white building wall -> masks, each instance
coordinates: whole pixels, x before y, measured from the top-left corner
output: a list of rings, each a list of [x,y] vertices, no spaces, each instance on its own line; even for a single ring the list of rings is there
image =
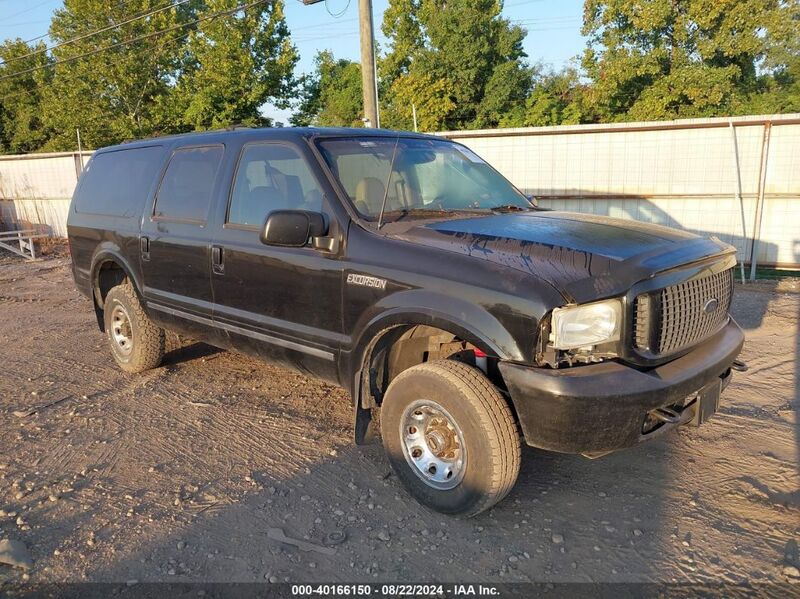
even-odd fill
[[[66,224],[70,200],[81,169],[81,159],[85,164],[91,156],[92,152],[84,152],[82,156],[77,153],[34,154],[18,156],[0,156],[0,225],[0,229],[29,228],[54,236],[67,236]]]
[[[758,264],[800,265],[800,114],[792,115],[751,116],[728,119],[691,119],[666,122],[587,125],[440,133],[471,147],[525,192],[538,196],[541,206],[652,222],[717,236],[737,247],[739,259],[748,262],[751,257],[762,166],[765,162],[763,208],[757,255]],[[69,203],[80,169],[80,156],[76,153],[0,156],[0,227],[33,227],[56,236],[65,236]],[[737,171],[730,122],[734,124],[741,182],[742,201],[737,200]],[[769,141],[765,144],[765,128],[769,128]],[[85,152],[82,161],[87,162],[92,153]]]

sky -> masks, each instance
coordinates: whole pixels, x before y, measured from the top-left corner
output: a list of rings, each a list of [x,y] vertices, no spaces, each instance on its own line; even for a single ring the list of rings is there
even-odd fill
[[[507,0],[503,12],[504,16],[526,28],[528,32],[524,45],[529,61],[561,68],[582,52],[586,41],[580,34],[583,0]],[[286,19],[299,53],[298,73],[313,71],[313,61],[317,51],[330,49],[337,58],[359,59],[358,13],[358,0],[327,0],[311,6],[304,6],[300,0],[286,0]],[[62,5],[62,0],[0,0],[0,39],[13,38],[31,39],[47,32],[52,12]],[[377,42],[384,48],[388,44],[380,31],[383,13],[388,5],[388,0],[373,0],[373,10]],[[279,121],[286,122],[291,111],[283,111],[267,106],[264,113]]]

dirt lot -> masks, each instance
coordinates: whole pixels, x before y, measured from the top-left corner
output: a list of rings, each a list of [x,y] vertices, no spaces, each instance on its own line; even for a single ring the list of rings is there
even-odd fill
[[[3,254],[0,265],[0,537],[23,540],[35,561],[29,581],[552,581],[799,582],[800,492],[798,421],[800,398],[798,371],[800,296],[796,289],[778,290],[771,284],[738,287],[733,313],[748,333],[744,356],[751,371],[735,376],[716,418],[702,429],[684,429],[659,441],[596,460],[524,449],[521,477],[513,492],[492,511],[471,520],[451,519],[425,510],[408,497],[390,471],[379,444],[360,449],[350,444],[350,403],[345,391],[245,357],[197,344],[173,343],[164,366],[144,375],[127,376],[115,367],[88,301],[73,289],[68,259],[57,257],[29,264]],[[331,532],[344,531],[347,537],[332,556],[299,550],[268,538],[270,527],[281,527],[287,535],[320,543]],[[0,581],[22,582],[22,571],[0,566]]]

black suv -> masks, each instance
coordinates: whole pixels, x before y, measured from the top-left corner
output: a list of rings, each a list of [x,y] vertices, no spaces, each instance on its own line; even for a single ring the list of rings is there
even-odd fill
[[[164,351],[164,329],[277,362],[346,387],[353,396],[355,442],[364,442],[373,412],[379,407],[381,436],[395,473],[420,502],[444,513],[474,515],[496,503],[512,489],[520,466],[520,429],[527,445],[594,457],[649,439],[684,423],[700,424],[715,412],[742,347],[744,334],[728,314],[733,286],[734,247],[674,229],[590,215],[542,210],[468,148],[442,138],[381,130],[299,129],[240,129],[138,141],[100,150],[93,156],[74,193],[68,224],[76,286],[92,300],[100,328],[106,332],[115,361],[128,373],[158,367]]]

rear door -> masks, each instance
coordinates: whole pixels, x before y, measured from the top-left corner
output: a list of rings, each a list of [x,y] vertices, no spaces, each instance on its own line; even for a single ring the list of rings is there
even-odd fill
[[[329,235],[336,237],[342,232],[328,205],[325,189],[312,170],[304,149],[289,143],[260,141],[244,144],[235,171],[228,200],[220,205],[212,252],[212,283],[215,321],[225,329],[237,348],[336,381],[337,373],[335,360],[342,340],[342,269],[338,251],[331,253],[307,247],[296,248],[268,246],[260,243],[259,234],[267,215],[273,210],[298,209],[322,212],[330,223]]]
[[[173,150],[157,191],[151,210],[143,219],[140,241],[140,254],[144,283],[143,292],[152,316],[163,324],[174,327],[205,340],[217,342],[212,316],[212,301],[210,277],[210,247],[209,214],[219,186],[219,174],[225,148],[221,143],[178,147]]]
[[[139,256],[140,220],[148,199],[152,197],[165,161],[166,149],[161,145],[155,144],[146,146],[137,146],[98,152],[91,159],[81,176],[72,201],[68,219],[68,230],[74,275],[78,287],[88,295],[92,289],[91,270],[97,249],[110,248],[121,256],[137,281],[141,279]]]

